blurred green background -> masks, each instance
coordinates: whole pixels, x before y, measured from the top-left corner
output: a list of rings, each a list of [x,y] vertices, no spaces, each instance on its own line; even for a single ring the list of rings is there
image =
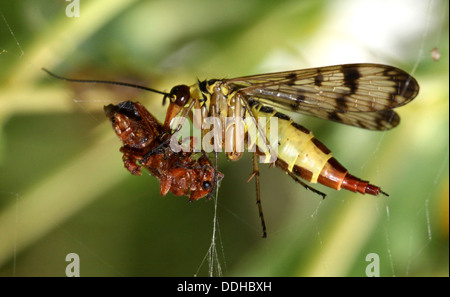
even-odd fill
[[[442,1],[310,1],[205,1],[160,1],[80,1],[80,17],[71,18],[66,15],[67,1],[1,1],[0,38],[0,276],[65,276],[66,254],[77,253],[80,258],[81,276],[203,276],[211,275],[238,276],[365,276],[368,253],[379,255],[381,276],[449,276],[448,211],[449,118],[448,1]],[[193,84],[197,79],[233,77],[260,73],[356,62],[392,64],[414,74],[421,87],[419,95],[412,103],[398,110],[403,120],[400,126],[386,133],[366,131],[321,120],[294,115],[297,121],[308,128],[333,151],[335,157],[355,175],[379,185],[390,194],[390,198],[359,195],[316,186],[329,195],[325,200],[298,185],[279,170],[262,165],[262,203],[268,230],[268,239],[262,239],[253,183],[246,183],[252,169],[250,153],[238,162],[229,162],[222,155],[218,167],[225,175],[218,196],[215,254],[209,254],[213,234],[214,202],[202,200],[189,204],[186,197],[160,196],[158,181],[149,175],[131,176],[123,167],[119,150],[120,143],[103,114],[103,106],[131,99],[142,102],[159,120],[164,118],[160,95],[104,85],[69,84],[49,77],[39,69],[45,67],[67,77],[128,81],[167,91],[177,83]],[[436,46],[441,53],[440,60],[434,62],[430,52]]]

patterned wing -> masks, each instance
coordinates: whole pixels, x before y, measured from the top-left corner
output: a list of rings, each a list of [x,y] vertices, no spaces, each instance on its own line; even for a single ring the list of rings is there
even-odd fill
[[[325,67],[250,76],[222,80],[231,89],[245,94],[249,97],[264,104],[341,123],[372,130],[388,130],[399,124],[399,117],[392,109],[406,104],[416,97],[420,87],[414,78],[402,70],[391,66],[378,64],[345,64]]]

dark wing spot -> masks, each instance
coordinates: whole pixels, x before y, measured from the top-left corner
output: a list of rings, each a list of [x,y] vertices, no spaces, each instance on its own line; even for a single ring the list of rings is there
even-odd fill
[[[330,112],[329,114],[328,112],[328,119],[332,121],[341,122],[341,120],[339,116],[338,117],[338,113],[334,112]]]
[[[344,80],[347,81],[354,81],[360,78],[361,76],[358,69],[356,68],[344,68],[343,72],[344,74]]]
[[[294,85],[297,79],[297,75],[295,73],[291,73],[286,77],[287,79],[286,84],[289,85]]]
[[[389,123],[390,128],[389,129],[394,127],[398,125],[400,122],[400,118],[398,114],[395,111],[391,110],[385,110],[387,111],[382,111],[378,112],[383,116],[380,116],[378,120],[377,119],[378,130],[385,130],[386,124],[387,123]]]
[[[300,102],[304,102],[305,101],[305,97],[303,95],[299,95],[296,97],[296,101]]]
[[[290,104],[289,105],[293,111],[299,110],[300,104],[305,101],[305,96],[303,95],[299,95],[295,98],[295,102],[294,102]]]
[[[344,80],[344,85],[350,88],[351,95],[352,93],[353,95],[356,91],[358,87],[358,85],[357,81],[361,76],[361,75],[357,68],[343,68]]]
[[[400,81],[399,79],[398,82],[398,86],[397,84],[398,91],[397,91],[400,96],[413,99],[417,94],[419,90],[419,86],[417,82],[414,78],[410,76],[405,74],[406,77],[401,77]]]
[[[347,105],[347,101],[344,96],[339,96],[336,100],[336,108],[338,112],[344,112],[348,109]]]
[[[324,78],[323,75],[319,73],[316,77],[315,75],[314,82],[314,84],[319,87],[320,85],[321,87],[323,80],[324,82]]]

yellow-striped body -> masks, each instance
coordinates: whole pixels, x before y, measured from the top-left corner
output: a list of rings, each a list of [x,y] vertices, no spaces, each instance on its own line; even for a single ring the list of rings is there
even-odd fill
[[[270,118],[276,118],[278,126],[277,136],[276,140],[270,141],[271,147],[277,151],[277,158],[282,160],[288,165],[287,168],[292,173],[295,165],[311,173],[308,181],[312,183],[316,183],[322,170],[332,156],[331,152],[324,151],[313,142],[315,138],[311,131],[293,122],[291,118],[272,109],[258,104],[252,105],[252,111],[259,118],[265,118],[266,122],[266,137],[270,138],[270,126],[269,122]],[[254,135],[248,133],[253,143],[249,143],[249,147],[256,143],[258,134]],[[268,150],[263,147],[259,146],[260,150],[264,150],[267,160],[270,156]],[[254,123],[249,123],[247,129],[255,131],[251,126]],[[275,145],[279,146],[275,149]]]

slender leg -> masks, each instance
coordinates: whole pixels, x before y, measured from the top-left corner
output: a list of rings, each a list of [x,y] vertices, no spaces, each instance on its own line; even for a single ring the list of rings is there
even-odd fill
[[[259,137],[260,136],[263,140],[265,145],[269,152],[271,156],[271,161],[272,159],[274,163],[277,159],[277,154],[276,154],[271,146],[268,141],[265,133],[260,126],[257,121],[255,115],[251,109],[251,108],[248,102],[248,98],[246,96],[238,94],[242,98],[242,102],[244,103],[245,110],[246,109],[250,115],[255,126],[258,130]]]
[[[256,153],[253,153],[253,171],[252,176],[256,177],[255,178],[256,191],[257,197],[257,201],[256,201],[258,208],[260,218],[262,226],[263,233],[262,237],[265,238],[267,237],[266,228],[263,212],[261,203],[260,194],[259,170],[258,167],[258,158]]]

